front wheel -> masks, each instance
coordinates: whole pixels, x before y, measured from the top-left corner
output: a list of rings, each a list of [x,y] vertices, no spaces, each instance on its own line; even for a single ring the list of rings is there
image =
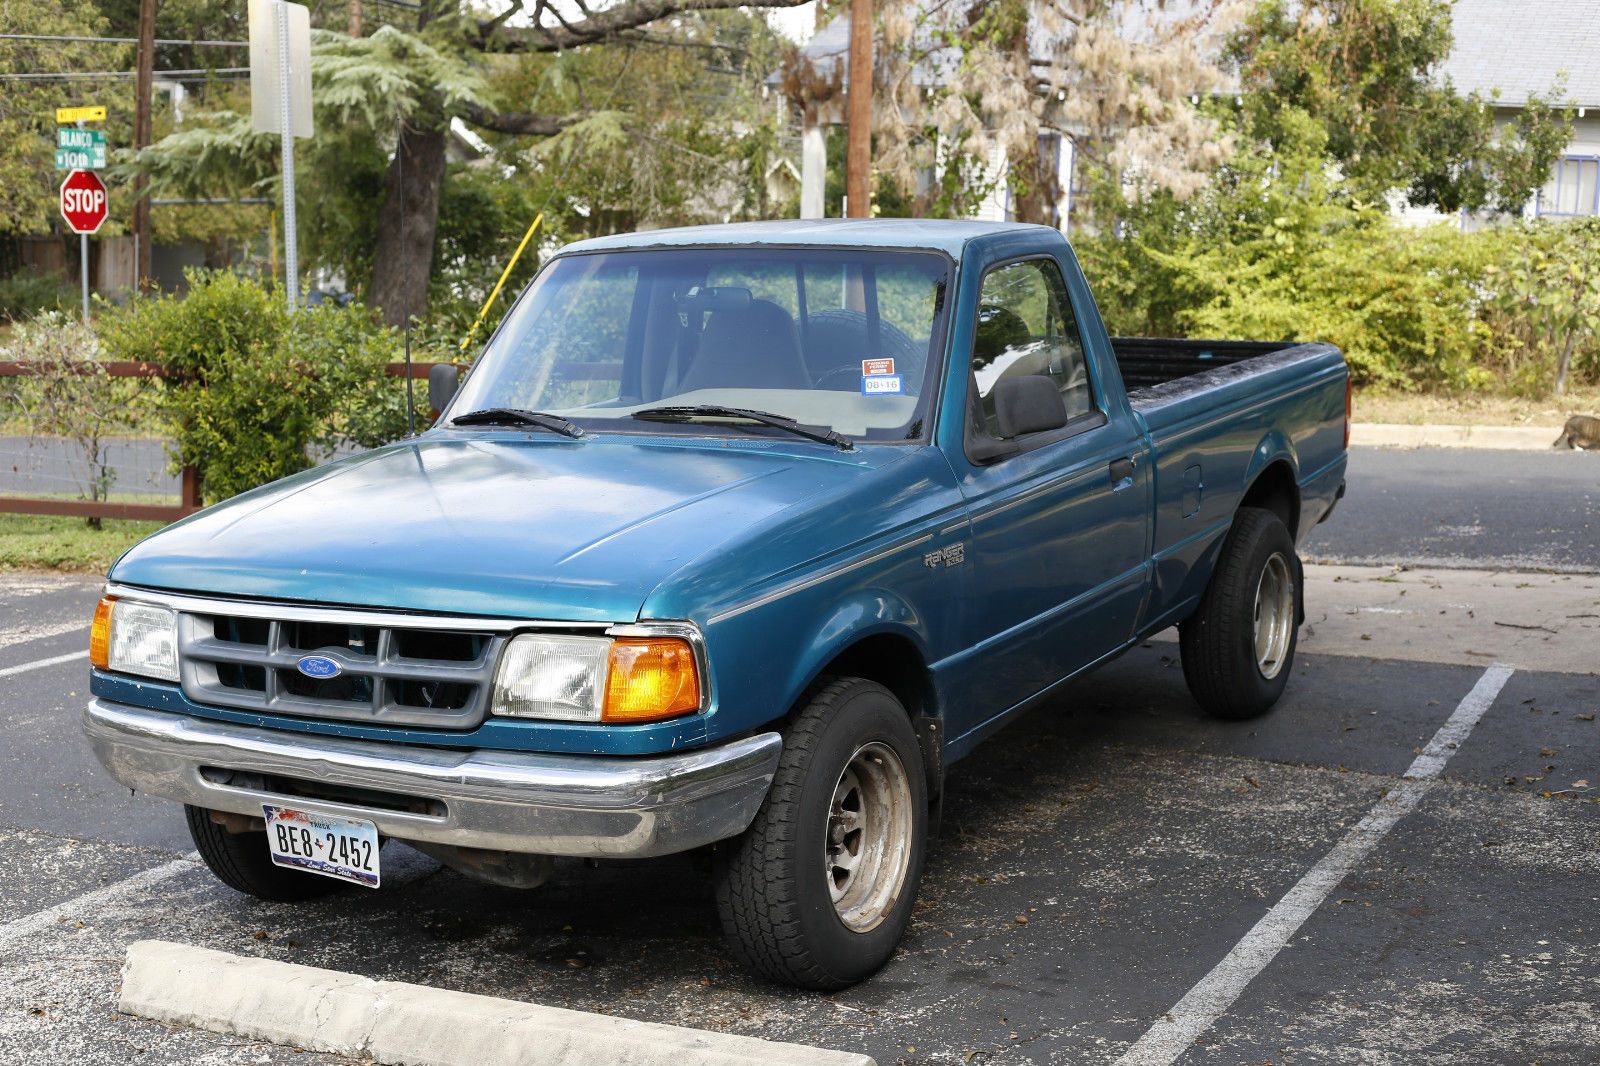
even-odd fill
[[[1302,592],[1301,570],[1291,535],[1281,519],[1269,510],[1245,507],[1238,511],[1198,611],[1180,626],[1180,647],[1185,678],[1194,697],[1210,716],[1228,719],[1249,719],[1265,713],[1277,702],[1287,682],[1295,653]]]
[[[342,882],[315,874],[301,872],[278,866],[272,862],[265,831],[235,833],[214,821],[209,810],[192,805],[185,805],[186,820],[198,853],[206,865],[219,880],[238,891],[261,899],[284,902],[297,902],[327,895],[342,888]]]
[[[809,989],[836,990],[860,981],[881,967],[892,955],[908,923],[920,880],[926,843],[928,803],[922,756],[906,710],[885,687],[860,678],[828,680],[815,692],[786,733],[784,749],[771,790],[750,828],[720,854],[716,897],[724,931],[735,954],[752,970],[774,981]]]

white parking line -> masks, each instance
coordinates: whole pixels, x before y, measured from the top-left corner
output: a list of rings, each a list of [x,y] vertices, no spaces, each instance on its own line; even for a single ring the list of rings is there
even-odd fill
[[[191,852],[186,856],[140,872],[101,888],[69,899],[49,908],[0,925],[0,953],[69,919],[82,916],[92,920],[106,907],[131,894],[140,893],[183,872],[197,869],[198,853]]]
[[[34,661],[11,667],[0,669],[0,678],[7,677],[43,668],[88,658],[89,651],[83,650]]]
[[[79,619],[68,622],[52,623],[37,625],[24,624],[20,626],[0,631],[0,649],[23,643],[27,643],[78,631],[88,632],[90,625]]]
[[[1512,667],[1497,663],[1486,671],[1406,771],[1403,781],[1384,796],[1234,947],[1207,975],[1120,1057],[1115,1066],[1170,1066],[1231,1007],[1248,985],[1265,968],[1346,876],[1364,860],[1399,820],[1416,808],[1435,784],[1448,759],[1482,717],[1514,671]]]

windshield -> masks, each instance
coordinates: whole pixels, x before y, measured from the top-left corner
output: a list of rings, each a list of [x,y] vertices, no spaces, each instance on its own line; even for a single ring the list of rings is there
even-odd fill
[[[769,435],[773,428],[698,412],[667,420],[649,415],[652,408],[740,408],[769,413],[871,442],[918,439],[924,432],[944,328],[948,259],[933,253],[828,248],[787,249],[743,248],[631,250],[557,258],[542,271],[512,312],[449,409],[452,417],[495,407],[556,414],[588,430],[652,433]]]

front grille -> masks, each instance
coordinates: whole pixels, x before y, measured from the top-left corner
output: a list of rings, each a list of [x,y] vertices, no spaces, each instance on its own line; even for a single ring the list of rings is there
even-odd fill
[[[180,673],[185,694],[194,702],[237,709],[393,726],[469,730],[484,721],[498,655],[507,637],[493,632],[429,629],[420,618],[418,627],[362,624],[358,621],[331,621],[186,612],[179,614]],[[341,670],[332,678],[307,676],[297,666],[305,656],[331,658]]]

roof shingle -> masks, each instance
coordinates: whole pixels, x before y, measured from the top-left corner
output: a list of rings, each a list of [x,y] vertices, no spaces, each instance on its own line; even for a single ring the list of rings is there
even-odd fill
[[[1454,49],[1442,68],[1462,94],[1475,90],[1502,103],[1513,106],[1524,106],[1531,95],[1550,96],[1562,73],[1567,78],[1560,102],[1574,106],[1600,106],[1600,0],[1456,0],[1453,13]]]

